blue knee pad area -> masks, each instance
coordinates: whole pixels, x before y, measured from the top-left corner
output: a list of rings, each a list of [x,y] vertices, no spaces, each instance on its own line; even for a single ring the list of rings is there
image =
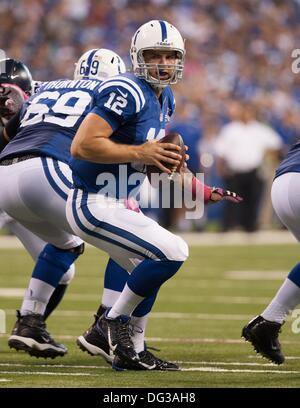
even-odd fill
[[[127,271],[110,258],[107,265],[105,272],[104,281],[104,286],[107,290],[108,289],[120,292],[122,291],[130,275]]]
[[[146,259],[138,265],[133,271],[129,277],[127,281],[127,285],[133,292],[142,297],[147,297],[152,295],[156,289],[157,291],[161,285],[175,274],[179,269],[183,263],[179,261],[157,261]]]
[[[299,287],[300,287],[300,263],[294,266],[294,267],[290,272],[288,276],[288,279],[292,281],[294,283]]]
[[[50,244],[47,244],[42,251],[39,256],[33,271],[32,277],[40,280],[49,284],[55,288],[64,274],[70,267],[80,254],[79,251],[66,250],[60,249]]]

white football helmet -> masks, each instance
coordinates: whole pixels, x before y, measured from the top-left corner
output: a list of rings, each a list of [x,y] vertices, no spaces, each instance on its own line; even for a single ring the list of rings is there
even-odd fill
[[[120,56],[114,52],[107,49],[102,48],[100,49],[92,49],[86,52],[81,56],[76,64],[74,75],[74,80],[85,79],[92,79],[105,80],[110,77],[126,72],[126,68],[124,63]]]
[[[178,30],[168,22],[160,20],[153,20],[143,25],[137,30],[132,39],[130,54],[134,72],[139,77],[144,79],[154,87],[162,88],[175,83],[182,79],[184,63],[185,49],[184,41]],[[147,50],[164,51],[168,50],[172,51],[176,51],[177,59],[175,64],[153,64],[145,63],[143,52]],[[159,70],[165,70],[163,69],[173,70],[173,74],[169,79],[165,80],[159,79]],[[153,69],[157,69],[157,78],[155,78],[149,74],[149,69]]]

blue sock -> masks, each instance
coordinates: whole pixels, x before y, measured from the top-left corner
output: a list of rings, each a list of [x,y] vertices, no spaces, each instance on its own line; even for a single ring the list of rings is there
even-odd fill
[[[47,244],[42,251],[39,256],[33,271],[32,277],[40,280],[47,283],[52,286],[56,287],[64,274],[67,271],[77,258],[80,255],[74,251],[64,250],[58,248],[50,244]]]
[[[288,279],[292,281],[294,283],[299,287],[300,287],[300,263],[294,266],[294,267],[290,272],[288,276]]]
[[[156,289],[152,295],[150,295],[143,300],[135,309],[132,314],[133,316],[138,317],[142,317],[148,314],[151,310],[156,299],[158,291],[158,289]]]
[[[110,258],[107,265],[105,272],[104,281],[104,286],[106,289],[110,289],[121,293],[130,275],[127,271]],[[151,310],[156,298],[158,290],[155,290],[153,294],[150,295],[141,302],[133,312],[133,316],[141,317],[149,313]]]
[[[129,277],[127,281],[127,285],[133,292],[142,297],[147,297],[152,295],[161,285],[175,274],[181,266],[183,262],[177,261],[157,261],[146,259],[138,265],[133,271]]]

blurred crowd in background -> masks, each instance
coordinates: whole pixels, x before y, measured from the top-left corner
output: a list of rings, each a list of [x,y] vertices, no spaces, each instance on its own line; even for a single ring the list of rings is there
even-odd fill
[[[177,104],[175,120],[170,126],[181,133],[190,149],[190,168],[195,172],[204,172],[207,184],[228,184],[228,178],[240,170],[226,165],[226,158],[218,155],[216,141],[231,122],[243,121],[250,111],[250,120],[269,126],[274,130],[273,143],[260,146],[254,142],[253,149],[259,149],[254,169],[246,168],[247,173],[254,171],[263,184],[251,189],[252,198],[256,204],[255,221],[250,227],[243,223],[243,216],[236,215],[236,225],[226,223],[223,206],[211,206],[203,219],[195,223],[184,219],[178,211],[173,211],[172,216],[157,215],[165,225],[184,230],[194,229],[199,230],[212,226],[224,230],[240,228],[250,232],[259,228],[272,226],[274,221],[268,191],[277,163],[288,148],[297,139],[300,126],[299,104],[300,98],[300,75],[292,72],[292,50],[300,47],[300,0],[146,0],[0,0],[0,48],[4,49],[8,56],[25,62],[32,71],[34,79],[42,81],[73,76],[74,63],[83,52],[91,48],[109,48],[121,54],[130,69],[129,49],[131,38],[138,26],[151,19],[165,19],[176,26],[186,40],[186,57],[183,81],[174,87]],[[281,142],[274,143],[276,133]],[[240,168],[242,174],[246,169]]]

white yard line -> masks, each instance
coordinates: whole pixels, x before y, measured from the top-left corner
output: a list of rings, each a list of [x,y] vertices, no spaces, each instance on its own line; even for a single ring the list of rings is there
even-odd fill
[[[181,371],[191,371],[206,372],[227,373],[257,373],[264,374],[268,373],[281,374],[300,374],[300,371],[292,370],[261,370],[241,369],[231,369],[212,367],[195,367],[193,368],[182,368]]]
[[[288,271],[283,271],[267,270],[263,271],[259,270],[240,270],[236,271],[226,271],[224,275],[225,278],[235,280],[282,280],[286,278]]]
[[[57,376],[97,376],[97,374],[85,373],[78,373],[56,372],[58,371],[53,372],[35,371],[1,371],[0,369],[0,374],[4,374],[9,375],[7,374],[22,375],[45,375],[52,376],[50,375]]]
[[[259,231],[255,233],[249,234],[237,231],[238,232],[220,233],[211,233],[207,232],[201,233],[193,233],[179,234],[189,245],[196,246],[227,246],[236,245],[240,246],[247,245],[268,245],[297,244],[295,238],[287,231]],[[12,236],[0,236],[0,249],[13,249],[24,248],[17,238]],[[90,248],[90,245],[86,246]]]
[[[10,382],[13,380],[10,379],[0,378],[0,382]]]
[[[249,320],[253,315],[231,314],[220,314],[198,313],[190,313],[168,312],[154,312],[150,314],[150,318],[158,319],[162,318],[177,319],[186,319],[209,320],[226,320],[233,321],[231,320],[240,321]],[[91,317],[94,315],[94,311],[87,311],[65,310],[58,310],[54,312],[54,316],[59,317],[76,317],[74,318],[83,317]],[[9,315],[15,315],[16,311],[13,309],[3,309]]]
[[[182,295],[176,295],[176,302],[187,303],[195,303],[193,302],[202,303],[243,304],[265,304],[269,302],[271,298],[263,297],[254,297],[232,296],[216,296],[188,295],[190,296]],[[25,292],[24,289],[18,288],[0,288],[0,297],[11,298],[23,298]],[[74,301],[89,302],[94,300],[99,301],[99,294],[87,294],[73,293],[67,295],[68,300]],[[166,301],[173,298],[173,294],[165,294],[164,301]]]
[[[294,370],[279,370],[263,369],[259,370],[255,369],[231,369],[216,367],[203,367],[199,366],[201,367],[183,368],[180,370],[183,372],[204,372],[227,373],[253,373],[264,374],[268,373],[277,374],[300,374],[300,371]],[[0,374],[11,375],[23,375],[56,376],[69,376],[78,377],[82,376],[86,377],[97,376],[97,374],[77,372],[73,373],[74,372],[40,371],[4,371],[0,370]],[[76,368],[76,366],[64,366],[64,368]],[[80,368],[92,368],[89,366],[80,366]],[[56,368],[56,366],[50,366],[50,365],[46,368]],[[96,367],[102,369],[107,367]]]
[[[79,369],[83,368],[84,369],[97,369],[110,368],[110,365],[103,362],[104,365],[86,365],[56,364],[35,364],[15,363],[0,363],[0,367],[16,367],[37,368],[35,369],[44,368],[62,368]],[[102,359],[98,358],[98,362],[102,363]]]
[[[0,363],[0,367],[10,367],[43,368],[56,368],[85,369],[97,369],[110,368],[110,365],[103,362],[101,358],[98,358],[99,363],[103,363],[103,365],[82,365],[60,364],[36,364],[14,363]],[[207,361],[174,361],[179,364],[190,365],[197,365],[202,366],[200,365],[225,366],[249,366],[270,367],[278,367],[272,363],[265,363],[233,362],[229,362],[213,361],[215,362]]]

